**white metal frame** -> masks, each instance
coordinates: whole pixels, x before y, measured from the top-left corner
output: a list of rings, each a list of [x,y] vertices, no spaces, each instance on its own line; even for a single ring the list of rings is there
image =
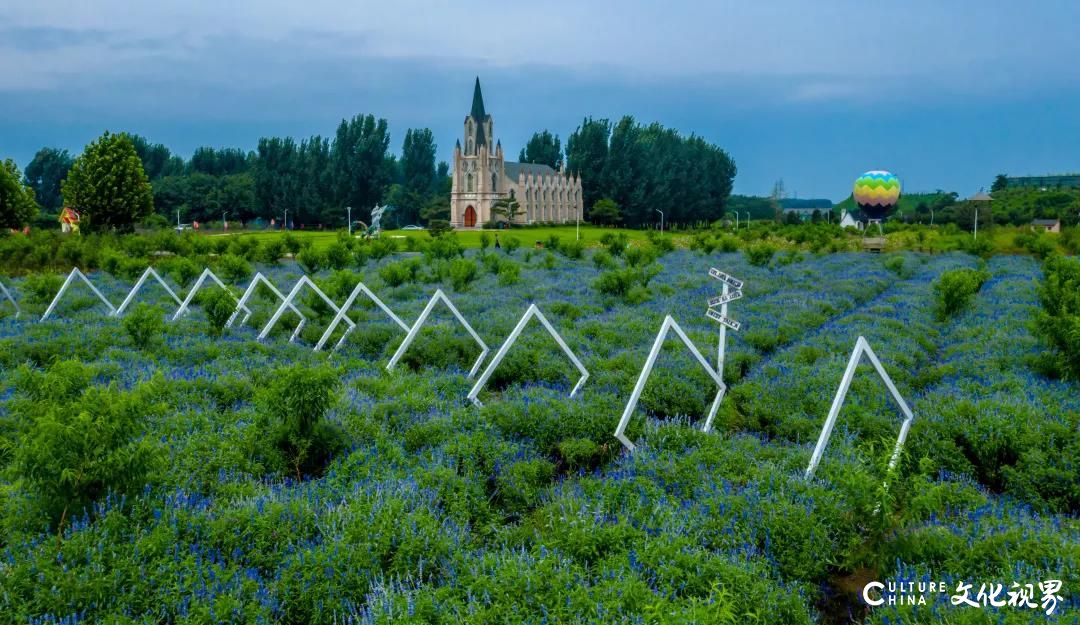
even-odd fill
[[[14,318],[18,319],[21,313],[21,310],[18,304],[4,284],[0,281],[0,294],[7,300],[11,303],[15,310]]]
[[[614,435],[629,451],[633,451],[636,447],[625,435],[625,431],[652,369],[670,330],[674,330],[677,335],[688,348],[719,388],[708,413],[702,431],[708,433],[711,429],[713,420],[727,389],[720,373],[714,370],[674,319],[669,314],[664,320],[654,342],[628,402],[617,426]]]
[[[338,310],[316,345],[313,351],[321,351],[342,320],[347,321],[349,326],[331,350],[331,354],[337,350],[344,342],[351,332],[356,329],[356,325],[347,314],[352,305],[362,293],[370,299],[400,327],[408,333],[411,328],[403,321],[372,291],[362,282],[358,282],[349,296]]]
[[[208,268],[204,268],[204,270],[190,290],[178,309],[171,319],[175,321],[182,315],[186,313],[197,292],[208,278],[214,281],[217,285],[228,293],[235,301],[240,302],[230,289]],[[242,307],[245,312],[250,312],[246,307]]]
[[[436,303],[442,301],[450,310],[454,316],[481,348],[481,352],[468,374],[467,379],[471,379],[475,374],[490,351],[488,347],[451,301],[441,289],[437,289],[415,322],[387,365],[386,369],[391,372],[419,333],[421,326],[426,322]]]
[[[108,307],[110,316],[115,314],[116,309],[79,269],[75,267],[70,272],[47,309],[40,320],[44,321],[53,313],[61,298],[66,292],[75,278],[81,279],[104,304]]]
[[[160,276],[152,267],[148,267],[143,273],[116,310],[113,315],[117,317],[122,316],[124,312],[148,278],[153,277],[166,291],[178,305],[182,305],[182,302],[173,290]]]
[[[478,398],[478,394],[519,336],[530,319],[537,318],[563,351],[582,374],[568,396],[573,398],[578,391],[589,377],[589,372],[534,303],[530,306],[489,363],[467,396],[472,403],[480,408],[484,405]]]
[[[274,326],[287,309],[295,307],[293,303],[302,287],[306,286],[312,289],[336,314],[340,314],[341,308],[330,299],[308,276],[303,275],[296,283],[259,334],[258,341],[266,338]],[[302,324],[294,330],[288,342],[294,342],[301,329]],[[355,327],[355,323],[346,316],[344,319],[351,328]]]
[[[237,306],[225,325],[226,328],[231,328],[242,309],[247,311],[239,322],[242,325],[247,322],[253,312],[246,307],[247,302],[255,293],[260,283],[266,285],[279,300],[284,301],[286,296],[267,278],[261,272],[257,272],[248,286],[238,301]],[[300,332],[307,321],[306,316],[297,308],[290,303],[289,308],[299,316],[300,320],[297,327],[294,329],[294,333]]]
[[[862,356],[866,355],[903,413],[904,419],[888,467],[890,471],[895,467],[914,417],[912,412],[864,337],[859,336],[836,394],[825,423],[822,429],[805,474],[805,479],[811,479],[819,463],[830,438],[832,430]]]

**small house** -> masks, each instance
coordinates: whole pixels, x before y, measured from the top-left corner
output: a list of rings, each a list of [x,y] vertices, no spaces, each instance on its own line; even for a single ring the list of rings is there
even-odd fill
[[[1039,231],[1051,233],[1060,233],[1061,229],[1061,224],[1060,219],[1034,219],[1031,224],[1031,229],[1034,231]]]

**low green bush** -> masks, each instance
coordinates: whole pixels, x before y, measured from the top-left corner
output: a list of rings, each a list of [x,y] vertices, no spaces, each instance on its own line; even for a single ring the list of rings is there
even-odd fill
[[[958,313],[970,305],[986,280],[990,277],[988,272],[965,268],[944,271],[934,283],[935,313],[939,321],[944,321]]]
[[[1043,358],[1051,372],[1067,379],[1080,380],[1080,260],[1062,256],[1053,256],[1043,264],[1043,277],[1038,290],[1041,309],[1036,315],[1034,322],[1035,332],[1051,350]]]
[[[338,374],[331,367],[296,365],[271,372],[255,399],[258,412],[257,426],[262,434],[261,438],[272,446],[273,450],[258,450],[266,455],[271,467],[283,472],[287,470],[299,480],[305,475],[321,472],[333,455],[344,447],[344,435],[338,426],[326,420],[327,411],[337,402]]]
[[[138,303],[122,318],[122,325],[132,342],[137,348],[146,350],[162,342],[165,328],[163,312],[160,308],[144,303]]]

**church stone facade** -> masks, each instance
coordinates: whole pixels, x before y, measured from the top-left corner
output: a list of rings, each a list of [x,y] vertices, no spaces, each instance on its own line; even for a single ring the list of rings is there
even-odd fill
[[[454,150],[452,185],[450,206],[452,226],[459,228],[480,227],[492,220],[504,220],[491,210],[498,200],[512,198],[519,204],[518,213],[513,222],[518,224],[541,223],[572,223],[581,218],[583,205],[581,183],[579,176],[569,175],[543,164],[505,162],[501,142],[494,140],[492,117],[485,110],[478,78],[475,84],[471,112],[464,120],[464,146],[460,140]]]

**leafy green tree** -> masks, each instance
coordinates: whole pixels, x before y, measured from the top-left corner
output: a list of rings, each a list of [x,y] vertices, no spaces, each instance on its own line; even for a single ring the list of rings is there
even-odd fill
[[[1007,174],[998,174],[995,179],[991,187],[991,193],[995,192],[1005,190],[1008,186]]]
[[[120,494],[134,492],[142,487],[156,456],[151,439],[139,436],[147,415],[146,402],[136,393],[122,393],[111,388],[89,387],[77,398],[42,402],[42,412],[29,422],[28,428],[15,451],[14,466],[33,491],[52,519],[62,528],[66,519],[81,513],[84,508],[110,491]]]
[[[258,425],[278,454],[278,459],[272,459],[271,464],[280,470],[288,467],[297,479],[321,469],[335,452],[342,448],[344,437],[339,428],[325,420],[326,414],[337,400],[338,376],[334,370],[326,366],[316,367],[297,365],[272,372],[267,383],[256,397],[256,405],[259,411]]]
[[[1042,307],[1036,317],[1035,324],[1036,333],[1051,350],[1042,356],[1053,372],[1067,379],[1080,380],[1080,260],[1054,254],[1044,263],[1044,277],[1039,286],[1039,297]]]
[[[392,182],[393,162],[388,155],[390,137],[386,119],[377,119],[372,115],[358,115],[349,120],[341,120],[331,146],[330,160],[336,206],[353,208],[353,217],[369,222],[371,209],[382,199],[388,186]]]
[[[17,166],[13,160],[7,159],[0,166],[0,228],[20,228],[29,222],[39,210],[35,201],[34,192],[31,187],[23,185],[22,178]]]
[[[602,198],[595,203],[589,213],[588,218],[591,223],[600,224],[604,225],[618,223],[621,219],[621,215],[618,204],[613,200],[609,198]]]
[[[84,228],[96,230],[112,229],[127,231],[153,211],[153,195],[152,188],[131,140],[126,134],[112,134],[107,132],[90,144],[76,160],[62,186],[65,204],[80,211]]]
[[[611,124],[607,119],[595,120],[587,117],[578,128],[568,137],[566,153],[568,170],[581,176],[583,206],[592,206],[604,196],[605,186],[603,174],[608,156],[608,145],[611,132]]]
[[[519,154],[519,162],[526,163],[545,164],[557,170],[562,162],[562,155],[561,142],[558,136],[551,133],[547,129],[534,133]]]
[[[519,203],[514,197],[504,197],[496,201],[493,205],[491,210],[493,214],[497,215],[503,218],[511,225],[519,215],[523,212]]]
[[[142,136],[134,134],[128,136],[143,166],[144,171],[150,180],[154,180],[160,177],[174,175],[180,175],[184,174],[185,164],[181,157],[171,154],[170,149],[160,143],[152,144]]]
[[[74,162],[68,151],[55,148],[42,148],[35,155],[33,159],[27,166],[24,173],[27,185],[34,190],[37,201],[45,209],[51,211],[57,211],[62,205],[61,184]]]

